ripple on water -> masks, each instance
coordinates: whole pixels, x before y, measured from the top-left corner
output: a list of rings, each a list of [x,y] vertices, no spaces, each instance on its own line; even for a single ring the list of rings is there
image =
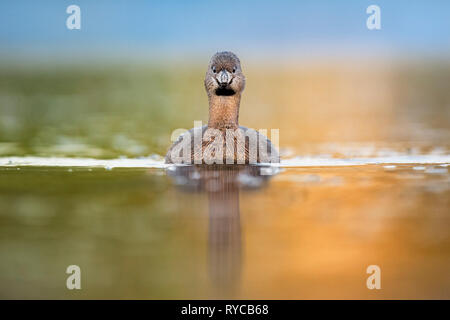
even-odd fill
[[[448,172],[447,168],[432,167],[428,167],[425,171],[425,173],[434,174],[447,174]]]

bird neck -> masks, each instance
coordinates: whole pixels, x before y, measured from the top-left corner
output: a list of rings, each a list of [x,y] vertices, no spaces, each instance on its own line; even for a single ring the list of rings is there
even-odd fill
[[[232,128],[235,129],[239,126],[238,122],[240,101],[241,97],[240,93],[237,93],[231,96],[225,96],[209,95],[209,117],[208,126],[209,128],[224,129]]]

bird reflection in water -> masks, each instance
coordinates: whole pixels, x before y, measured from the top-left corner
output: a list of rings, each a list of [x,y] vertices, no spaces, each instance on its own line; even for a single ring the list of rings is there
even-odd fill
[[[195,165],[193,166],[173,166],[168,168],[168,174],[172,177],[175,184],[181,191],[204,193],[208,194],[209,222],[208,242],[209,252],[209,272],[214,291],[221,297],[231,297],[238,291],[242,267],[242,234],[240,218],[239,192],[243,191],[262,188],[268,183],[270,177],[277,173],[277,167],[244,165]]]

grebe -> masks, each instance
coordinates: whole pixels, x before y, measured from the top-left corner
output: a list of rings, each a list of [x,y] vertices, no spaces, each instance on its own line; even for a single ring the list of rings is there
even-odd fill
[[[166,163],[181,163],[185,164],[204,163],[208,164],[215,163],[234,164],[255,162],[260,163],[279,162],[278,152],[269,140],[265,136],[254,130],[238,124],[241,95],[245,87],[245,77],[242,71],[239,59],[233,52],[217,52],[211,59],[206,74],[204,82],[209,102],[209,117],[208,124],[202,127],[193,128],[180,136],[169,149],[165,159]],[[229,133],[231,138],[227,139]],[[199,138],[196,140],[196,133]]]

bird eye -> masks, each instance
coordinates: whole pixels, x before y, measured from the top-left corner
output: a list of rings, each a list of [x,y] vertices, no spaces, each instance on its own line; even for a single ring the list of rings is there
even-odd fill
[[[214,66],[212,66],[212,70],[215,74],[216,72],[216,67]]]
[[[236,67],[233,67],[233,68],[232,72],[235,73],[236,71]]]

